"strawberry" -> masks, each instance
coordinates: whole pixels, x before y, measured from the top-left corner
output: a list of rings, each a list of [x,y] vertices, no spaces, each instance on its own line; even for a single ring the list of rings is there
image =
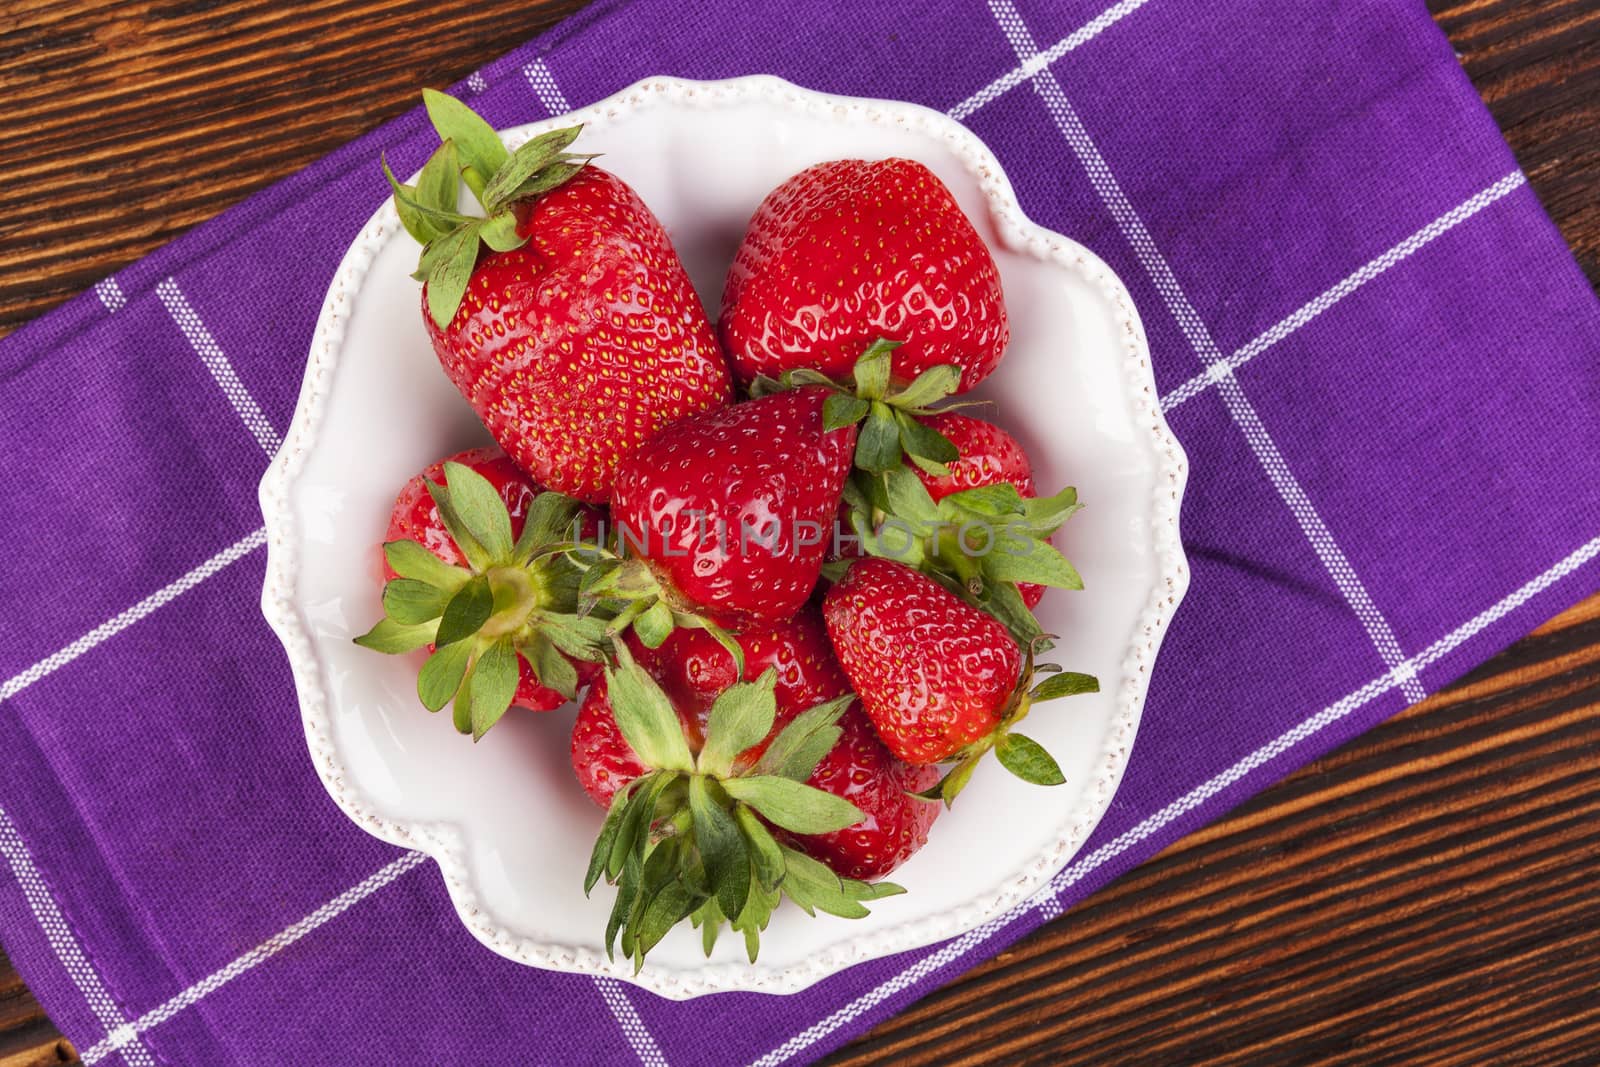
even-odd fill
[[[742,653],[745,677],[757,677],[772,669],[777,710],[773,735],[802,711],[851,692],[839,666],[817,609],[808,606],[791,621],[778,623],[765,630],[748,630],[733,637]],[[659,648],[649,649],[632,634],[627,637],[629,651],[669,697],[693,751],[704,745],[709,710],[716,698],[741,679],[737,663],[725,647],[705,630],[676,629]],[[582,705],[573,736],[573,765],[587,794],[603,807],[608,806],[616,789],[644,772],[644,767],[620,739],[602,685],[597,685]],[[738,763],[753,765],[765,751],[770,734],[741,753]]]
[[[879,557],[854,562],[824,598],[823,613],[828,632],[843,668],[880,737],[895,756],[915,765],[957,760],[957,766],[927,793],[951,802],[968,781],[982,755],[993,747],[1005,768],[1036,784],[1058,784],[1063,780],[1059,767],[1040,745],[1012,729],[1038,700],[1099,689],[1092,676],[1062,673],[1033,687],[1032,648],[1025,652],[1000,621],[960,599],[928,577],[903,564]]]
[[[438,508],[428,490],[430,484],[443,480],[446,461],[441,460],[408,481],[399,494],[391,515],[384,543],[406,539],[417,542],[449,566],[471,568],[440,516]],[[479,448],[460,453],[449,459],[483,476],[497,492],[508,510],[514,537],[521,532],[529,505],[540,490],[499,448]],[[539,684],[528,662],[520,661],[518,684],[511,704],[538,712],[560,707],[569,698]],[[385,559],[383,569],[386,583],[401,577]]]
[[[431,465],[408,481],[399,492],[388,524],[385,543],[409,538],[426,548],[443,562],[455,567],[469,566],[442,518],[437,505],[429,491],[430,485],[444,481],[445,463],[451,462],[464,466],[486,479],[507,508],[514,536],[520,534],[527,516],[528,508],[541,489],[497,447],[484,447],[465,451]],[[383,568],[386,581],[401,577],[385,560]]]
[[[886,876],[927,843],[928,833],[941,808],[915,795],[935,787],[941,779],[936,767],[912,765],[895,757],[882,742],[859,704],[853,704],[839,720],[843,735],[823,757],[806,782],[813,787],[848,800],[863,812],[864,818],[854,826],[822,835],[786,835],[797,847],[826,865],[842,877],[866,881]]]
[[[587,502],[604,502],[619,463],[661,427],[693,413],[723,405],[731,399],[731,378],[700,302],[661,224],[624,181],[565,151],[580,130],[576,127],[548,132],[509,154],[484,120],[450,97],[428,91],[424,100],[443,142],[412,187],[389,177],[402,223],[424,245],[418,275],[425,280],[422,298],[427,329],[442,366],[499,444],[542,485]],[[457,213],[458,173],[485,209],[486,219]]]
[[[923,419],[923,423],[951,442],[958,452],[958,458],[947,465],[947,473],[940,474],[918,468],[913,468],[934,503],[959,492],[1007,483],[1015,487],[1020,498],[1027,500],[1036,496],[1030,461],[1019,442],[998,425],[954,411],[932,413]],[[1031,612],[1041,600],[1046,586],[1036,583],[1018,582],[1018,590],[1025,605]]]
[[[954,411],[936,412],[923,419],[924,423],[947,439],[956,447],[959,458],[949,464],[947,472],[942,474],[917,469],[918,476],[935,502],[957,492],[1003,483],[1011,483],[1024,499],[1036,496],[1030,461],[1019,442],[998,425]]]
[[[802,368],[837,378],[849,372],[860,354],[878,337],[904,342],[893,355],[893,379],[905,382],[940,364],[960,369],[958,392],[971,389],[992,371],[1005,351],[1010,335],[998,268],[984,243],[947,188],[925,165],[907,159],[841,160],[814,165],[783,182],[764,199],[751,220],[725,284],[719,328],[737,376],[744,383]]]
[[[942,761],[990,733],[1007,709],[1021,676],[1021,649],[999,621],[966,604],[925,576],[890,560],[873,558],[854,563],[824,599],[824,618],[839,659],[885,743],[899,757],[921,765]]]
[[[783,895],[808,910],[855,918],[867,914],[864,902],[903,891],[890,883],[868,884],[808,855],[807,848],[853,871],[884,873],[923,842],[931,815],[909,812],[909,806],[935,807],[905,794],[900,786],[911,771],[890,757],[865,726],[841,724],[854,700],[848,693],[808,708],[799,703],[778,704],[779,668],[769,666],[755,681],[730,683],[703,711],[696,706],[704,694],[701,680],[691,680],[688,706],[673,699],[619,641],[617,664],[588,692],[572,737],[575,769],[587,792],[609,808],[585,878],[587,892],[604,876],[618,888],[605,938],[609,952],[620,934],[622,950],[638,964],[668,930],[686,916],[701,927],[708,955],[724,921],[743,933],[751,960],[756,958],[760,934]],[[694,677],[691,666],[666,663],[668,680]],[[787,687],[793,701],[809,686]],[[789,645],[793,635],[784,635],[774,647]],[[861,782],[868,773],[882,780]]]
[[[804,388],[706,412],[672,424],[632,454],[619,467],[611,497],[617,540],[635,558],[605,560],[585,582],[584,591],[617,606],[619,622],[631,621],[646,645],[658,646],[674,624],[693,623],[723,629],[764,628],[792,617],[804,605],[819,577],[850,462],[855,427],[824,432],[822,414],[827,390]]]
[[[599,518],[568,497],[540,490],[499,449],[475,449],[434,464],[408,482],[397,497],[384,546],[384,618],[356,643],[386,653],[402,653],[426,646],[432,654],[418,674],[418,698],[433,712],[453,700],[456,729],[480,738],[513,704],[542,712],[568,701],[601,655],[606,625],[605,615],[581,618],[576,614],[579,573],[562,554],[539,552],[543,545],[562,542],[597,524]]]
[[[770,668],[774,671],[778,729],[801,711],[850,692],[849,684],[838,664],[817,607],[807,605],[791,620],[773,624],[770,628],[744,631],[734,637],[743,654],[743,679],[758,677]],[[630,634],[630,648],[640,665],[660,684],[675,706],[691,712],[689,726],[692,748],[703,742],[707,710],[722,692],[742,679],[736,661],[720,643],[705,630],[677,629],[659,649],[649,649]],[[753,764],[765,752],[765,740],[744,751],[740,759]]]

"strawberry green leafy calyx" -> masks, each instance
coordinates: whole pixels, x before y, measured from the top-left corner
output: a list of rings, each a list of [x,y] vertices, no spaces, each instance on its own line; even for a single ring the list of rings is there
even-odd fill
[[[1081,507],[1074,487],[1068,487],[1051,497],[1024,496],[1014,484],[1002,482],[948,493],[935,501],[920,473],[902,465],[880,475],[857,470],[843,492],[849,518],[865,554],[898,560],[934,578],[957,595],[999,619],[1022,647],[1049,647],[1018,585],[1080,590],[1084,585],[1077,569],[1048,539]]]
[[[865,554],[899,560],[927,574],[1002,621],[1021,645],[1035,644],[1042,635],[1023,590],[1032,589],[1035,603],[1042,587],[1082,589],[1081,575],[1048,539],[1081,506],[1072,486],[1048,498],[1036,498],[1025,457],[1016,443],[996,427],[956,413],[948,401],[960,387],[961,371],[956,365],[937,365],[903,385],[891,378],[892,356],[901,343],[879,338],[859,357],[848,380],[841,383],[807,367],[787,371],[778,379],[757,377],[751,387],[756,398],[809,387],[828,390],[822,409],[824,432],[858,426],[851,476],[843,488],[844,514]],[[995,481],[989,468],[996,456],[970,456],[941,430],[947,428],[966,444],[994,435],[1010,446],[1003,465],[1015,465],[1014,481]],[[836,579],[845,564],[831,564],[828,576]]]
[[[949,465],[949,474],[937,475],[918,468],[917,474],[936,503],[957,492],[1009,483],[1023,500],[1038,497],[1031,462],[1021,443],[998,425],[980,418],[954,411],[945,411],[926,417],[925,423],[952,441],[959,453],[958,459]],[[1045,594],[1045,586],[1033,583],[1018,583],[1018,591],[1029,610],[1035,610]]]
[[[936,405],[954,395],[961,382],[961,368],[948,364],[931,367],[909,382],[897,382],[891,378],[892,355],[902,342],[880,338],[869,345],[857,360],[848,379],[840,382],[808,367],[786,371],[777,379],[758,377],[750,385],[754,397],[804,386],[824,386],[831,390],[822,410],[826,432],[859,424],[853,463],[861,471],[880,474],[896,468],[906,459],[934,475],[948,475],[948,465],[958,458],[957,449],[948,439],[919,419],[937,411]]]
[[[582,126],[558,129],[536,137],[513,152],[507,150],[494,130],[466,105],[443,93],[424,89],[425,106],[442,143],[425,164],[415,185],[402,184],[384,161],[383,166],[402,225],[423,247],[415,277],[426,282],[428,313],[441,330],[450,323],[466,291],[482,245],[499,252],[519,248],[529,239],[518,227],[517,203],[553,190],[576,175],[593,156],[566,153]],[[458,210],[459,186],[463,179],[486,213],[482,217],[463,214]]]
[[[659,649],[677,628],[702,630],[712,636],[729,653],[740,675],[745,667],[743,650],[728,629],[709,618],[698,608],[664,586],[643,559],[627,557],[603,546],[579,543],[567,549],[568,561],[580,571],[578,611],[586,616],[598,611],[605,620],[606,639],[616,641],[630,629],[647,649]],[[617,547],[625,547],[627,539],[621,538]]]
[[[355,643],[380,652],[398,654],[431,645],[433,652],[418,674],[418,697],[431,712],[452,703],[455,728],[479,740],[503,716],[517,695],[524,661],[538,684],[571,700],[580,682],[575,661],[600,662],[606,651],[605,617],[577,615],[579,574],[562,555],[539,553],[544,544],[574,537],[580,518],[580,504],[558,493],[544,492],[531,498],[520,535],[513,539],[511,517],[503,498],[487,478],[459,462],[444,463],[445,484],[427,483],[427,489],[463,564],[453,565],[413,539],[391,540],[383,546],[386,564],[397,575],[383,587],[385,617]]]
[[[647,771],[616,792],[594,849],[584,885],[587,893],[603,878],[618,887],[605,938],[609,954],[618,943],[636,967],[671,928],[686,918],[701,929],[708,955],[724,923],[743,934],[751,961],[757,957],[760,933],[784,895],[805,909],[854,918],[867,914],[864,902],[902,892],[899,886],[841,878],[822,863],[779,841],[771,827],[794,834],[828,834],[858,823],[864,814],[850,801],[805,784],[819,763],[841,738],[840,718],[853,699],[846,695],[802,712],[777,734],[752,766],[741,767],[740,755],[766,738],[776,721],[776,670],[769,669],[754,681],[734,684],[719,695],[709,710],[703,747],[694,755],[670,698],[619,642],[616,665],[606,670],[607,692],[620,732]]]

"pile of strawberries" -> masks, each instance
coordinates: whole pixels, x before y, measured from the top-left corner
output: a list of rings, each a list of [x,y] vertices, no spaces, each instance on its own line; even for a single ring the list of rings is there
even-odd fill
[[[423,321],[443,367],[500,447],[464,452],[424,470],[400,491],[385,538],[384,618],[357,642],[386,654],[430,649],[417,677],[419,698],[433,712],[451,705],[456,729],[480,739],[513,705],[544,712],[583,695],[570,745],[579,784],[606,811],[584,889],[605,880],[617,889],[605,940],[636,962],[684,918],[703,930],[707,951],[725,924],[744,934],[750,957],[779,900],[852,918],[899,887],[879,880],[915,852],[989,750],[1015,775],[1046,786],[1063,780],[1055,760],[1014,727],[1038,700],[1096,690],[1096,679],[1035,661],[1051,645],[1031,613],[1047,587],[1082,588],[1078,574],[1048,539],[1079,506],[1073,489],[1039,497],[1022,447],[1000,427],[951,408],[999,365],[1010,337],[999,274],[989,252],[944,185],[923,165],[904,159],[822,162],[783,182],[757,208],[727,278],[718,325],[710,323],[662,226],[627,183],[568,150],[580,129],[554,130],[509,153],[484,120],[453,98],[428,91],[424,100],[442,143],[410,186],[387,173],[402,224],[420,242]],[[485,214],[457,210],[463,180]]]

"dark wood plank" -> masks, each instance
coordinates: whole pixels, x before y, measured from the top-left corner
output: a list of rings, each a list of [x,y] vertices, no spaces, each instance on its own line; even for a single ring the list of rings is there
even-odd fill
[[[1587,0],[1430,0],[1429,6],[1454,45],[1469,75],[1489,106],[1550,215],[1554,218],[1592,283],[1600,286],[1600,197],[1595,194],[1600,175],[1600,4]]]
[[[1271,1060],[1373,1062],[1387,1054],[1481,1063],[1489,1044],[1515,1031],[1523,1053],[1593,1050],[1600,1022],[1590,1015],[1600,959],[1600,886],[1595,885],[1600,789],[1593,763],[1600,746],[1600,602],[1596,597],[1442,693],[1258,797],[1226,820],[1192,835],[996,959],[936,993],[829,1061],[853,1065],[1011,1062],[1166,1062]]]
[[[829,1062],[852,1065],[1104,1062],[1586,1062],[1600,1046],[1600,830],[1600,596],[1574,608],[1460,683],[1273,788],[840,1052]],[[486,0],[442,14],[419,0],[318,0],[290,7],[263,0],[139,0],[105,9],[87,0],[11,0],[0,14],[0,89],[10,104],[0,148],[13,179],[0,188],[0,334],[412,104],[419,84],[449,84],[582,5],[580,0]],[[1592,282],[1600,280],[1600,10],[1593,0],[1433,0],[1431,6]],[[0,1067],[36,1067],[76,1061],[7,962],[0,956]]]
[[[0,1067],[35,1067],[74,1062],[78,1059],[72,1046],[55,1030],[4,955],[0,952]]]
[[[317,0],[289,5],[266,0],[144,0],[107,7],[88,0],[10,0],[0,11],[0,87],[8,102],[8,121],[0,127],[0,154],[11,177],[0,199],[0,331],[19,325],[243,198],[414,105],[421,84],[448,85],[583,6],[583,0],[491,1],[442,7],[422,0]]]

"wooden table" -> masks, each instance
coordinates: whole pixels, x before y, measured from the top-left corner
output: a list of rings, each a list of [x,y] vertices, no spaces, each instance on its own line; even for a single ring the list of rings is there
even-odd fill
[[[1567,612],[1463,680],[1263,794],[837,1054],[838,1064],[1303,1061],[1594,1061],[1600,1042],[1600,596]],[[90,0],[7,0],[0,18],[0,90],[8,115],[0,134],[0,333],[10,329],[414,103],[419,86],[448,84],[583,5],[575,0],[480,0],[439,18],[439,5],[413,0],[323,0],[292,6],[265,0],[139,0],[104,9]],[[1592,282],[1600,278],[1600,7],[1592,0],[1432,0],[1431,6]],[[38,1067],[76,1059],[0,955],[0,1067]]]

